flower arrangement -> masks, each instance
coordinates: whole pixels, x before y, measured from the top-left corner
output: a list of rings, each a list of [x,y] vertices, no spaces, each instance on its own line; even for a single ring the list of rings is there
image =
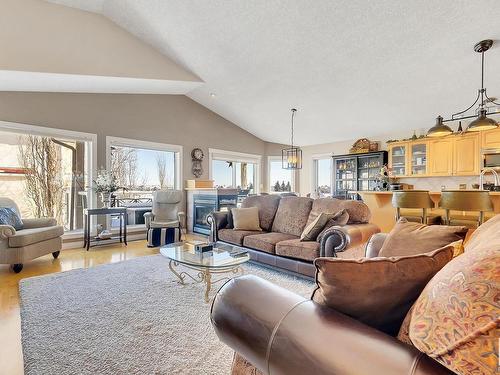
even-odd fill
[[[378,175],[376,176],[377,182],[377,190],[388,190],[389,184],[393,182],[394,182],[395,178],[394,177],[391,169],[385,164],[380,170]]]
[[[95,192],[100,193],[111,193],[117,191],[119,188],[115,178],[111,172],[104,169],[100,169],[97,174],[97,177],[94,181],[94,188]]]

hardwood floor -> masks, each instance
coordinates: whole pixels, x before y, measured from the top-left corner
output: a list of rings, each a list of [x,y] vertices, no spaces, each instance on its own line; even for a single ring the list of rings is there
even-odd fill
[[[117,244],[93,248],[88,252],[82,249],[63,250],[58,259],[53,259],[52,255],[41,257],[25,264],[21,273],[17,274],[10,270],[9,265],[0,265],[0,375],[19,375],[24,373],[21,342],[18,284],[20,279],[81,268],[88,268],[103,264],[119,262],[138,257],[159,254],[159,248],[147,248],[145,240],[129,242],[128,246]],[[205,239],[188,234],[188,239]]]

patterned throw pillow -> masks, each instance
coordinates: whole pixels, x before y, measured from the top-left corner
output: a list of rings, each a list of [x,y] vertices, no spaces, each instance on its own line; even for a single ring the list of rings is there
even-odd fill
[[[409,338],[414,346],[458,374],[465,375],[483,375],[496,373],[499,360],[500,314],[500,235],[500,214],[478,228],[469,242],[465,246],[465,252],[448,263],[427,285],[413,306],[408,329]],[[400,339],[404,339],[404,332],[400,332]]]
[[[0,210],[0,225],[9,225],[15,228],[15,230],[22,230],[23,228],[23,224],[20,218],[14,209],[9,207],[1,207]]]
[[[323,229],[319,234],[317,237],[316,241],[320,243],[321,243],[323,237],[326,231],[332,227],[333,226],[343,226],[347,224],[350,218],[349,214],[346,209],[342,209],[333,215],[333,216],[326,224]]]

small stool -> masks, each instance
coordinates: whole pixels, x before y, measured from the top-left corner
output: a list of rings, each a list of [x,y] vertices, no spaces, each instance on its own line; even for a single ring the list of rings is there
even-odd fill
[[[493,211],[493,205],[488,191],[484,190],[473,191],[457,190],[441,191],[441,198],[439,203],[439,207],[445,209],[445,223],[448,225],[464,225],[475,228],[482,224],[484,221],[484,212]],[[479,212],[479,216],[471,215],[459,215],[451,216],[449,212],[452,211],[473,212]]]
[[[425,224],[441,224],[441,216],[437,215],[428,214],[428,210],[434,208],[434,203],[430,197],[429,192],[425,190],[407,190],[403,191],[393,191],[392,204],[396,209],[396,221],[403,217],[409,221],[418,222]],[[421,215],[401,215],[401,209],[421,209],[422,211]]]

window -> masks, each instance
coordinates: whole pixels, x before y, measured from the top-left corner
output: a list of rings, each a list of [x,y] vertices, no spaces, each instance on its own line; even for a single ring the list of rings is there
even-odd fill
[[[319,197],[327,197],[332,196],[332,159],[329,155],[328,157],[319,157],[314,160],[314,188]]]
[[[91,205],[93,201],[92,196],[87,195],[92,177],[93,164],[95,160],[94,153],[95,135],[20,124],[13,124],[0,121],[0,196],[12,199],[20,209],[21,216],[25,218],[44,217],[54,217],[66,232],[83,229],[83,214],[84,204],[88,200]]]
[[[180,158],[182,147],[178,146],[112,137],[106,137],[108,152],[108,168],[112,173],[121,189],[115,193],[114,206],[137,206],[151,201],[151,194],[154,190],[163,189],[180,189]]]
[[[280,156],[269,156],[268,159],[268,188],[270,193],[291,192],[295,191],[294,182],[294,175],[292,170],[282,169],[282,160]]]
[[[209,149],[210,167],[210,178],[213,179],[216,187],[229,188],[236,188],[250,194],[258,192],[260,159],[260,156],[256,155],[239,153],[220,150]]]

